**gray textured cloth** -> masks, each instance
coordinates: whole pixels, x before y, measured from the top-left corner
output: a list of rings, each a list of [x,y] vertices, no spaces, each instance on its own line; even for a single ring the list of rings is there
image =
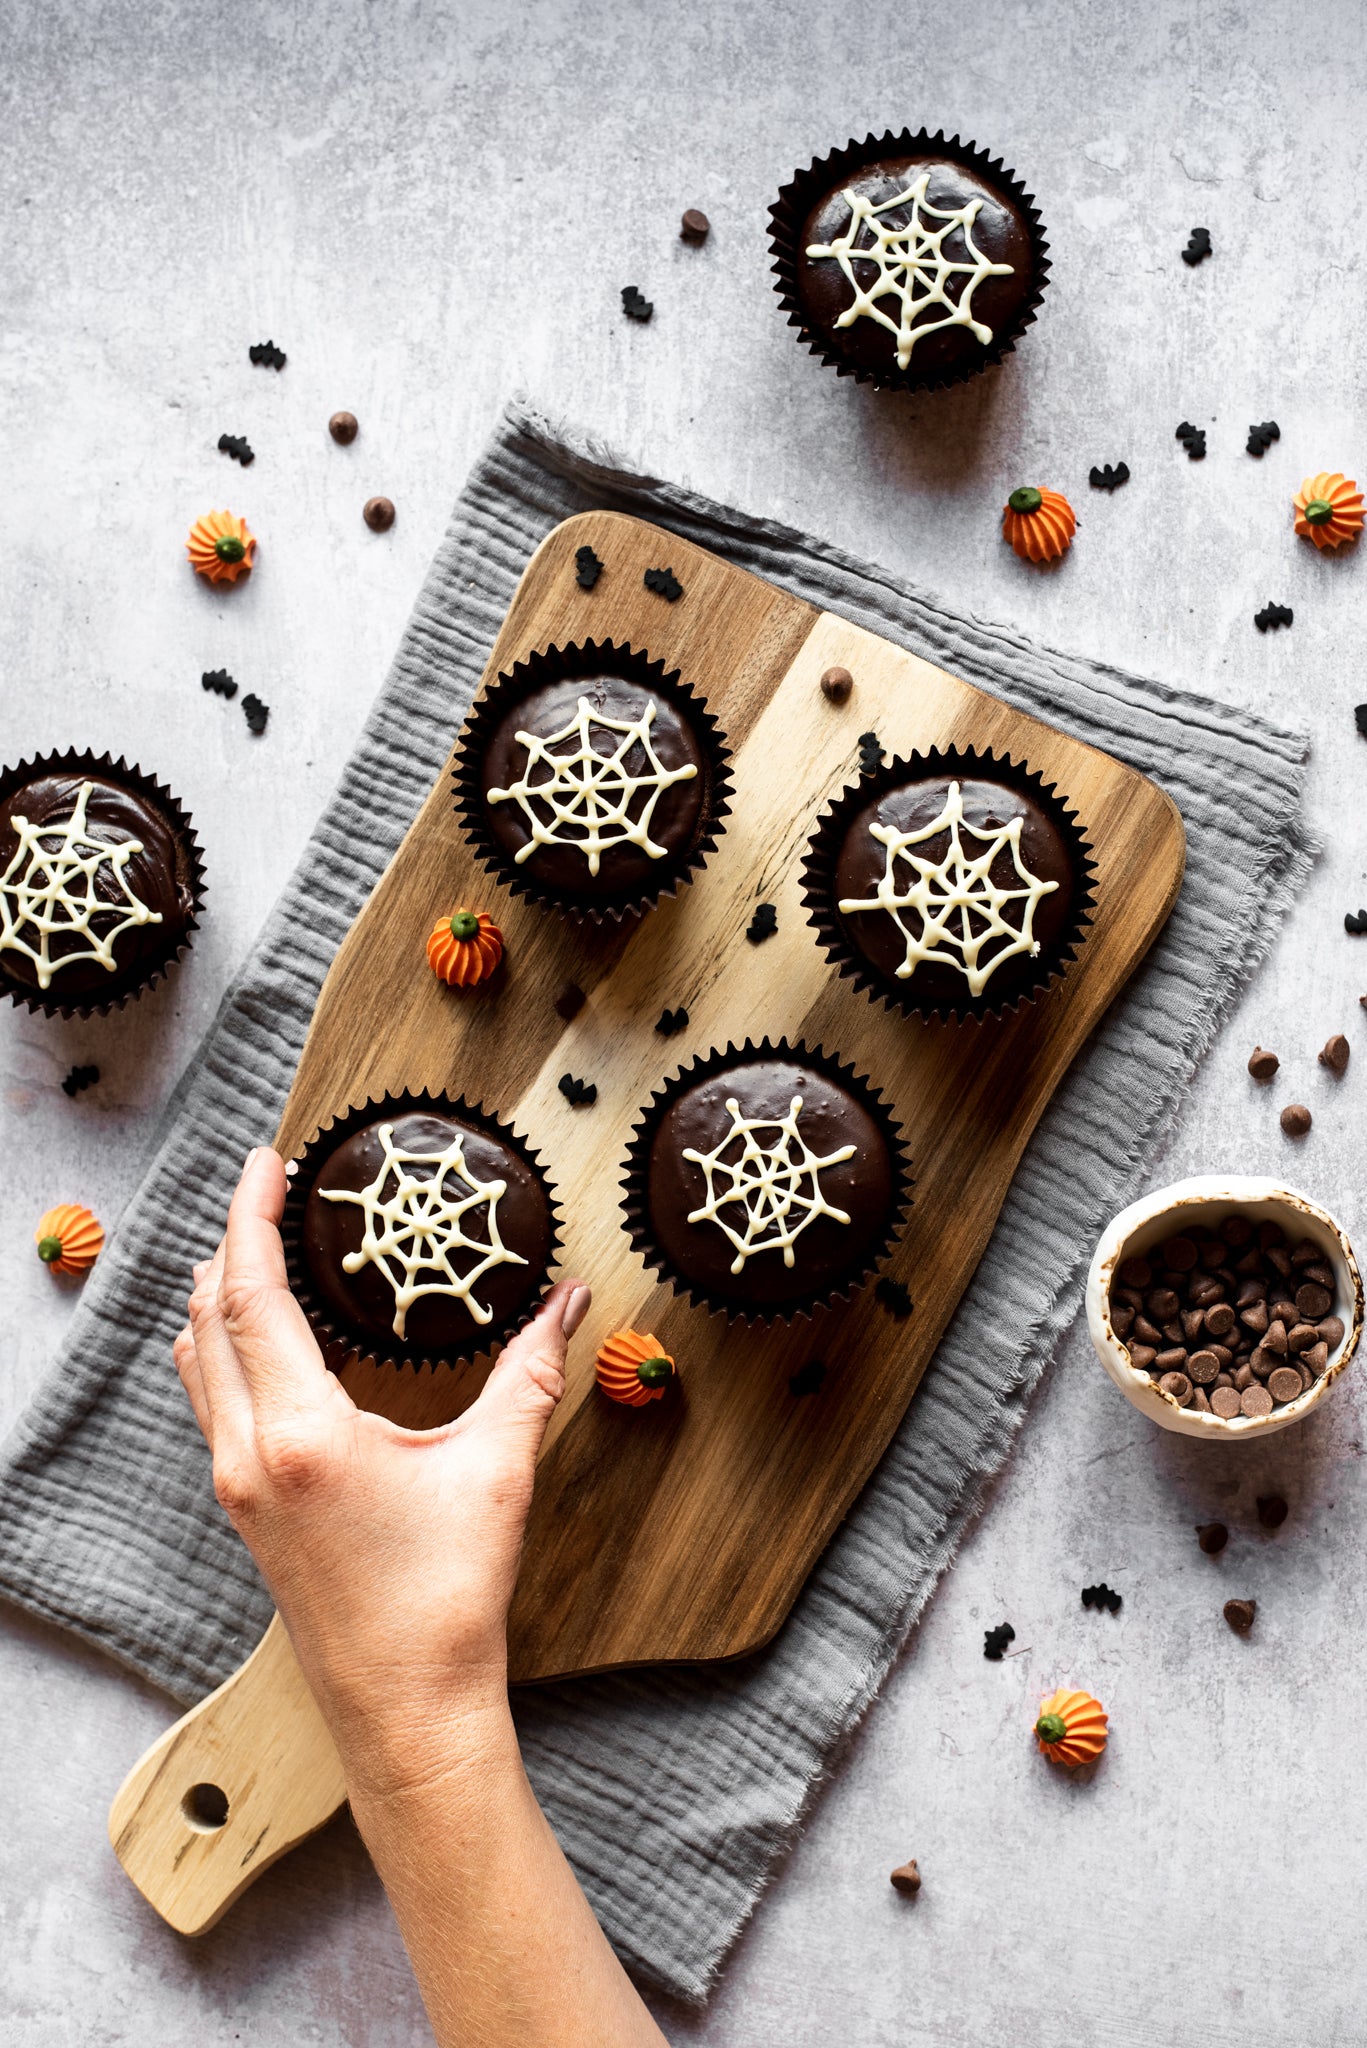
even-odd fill
[[[521,1693],[518,1720],[532,1781],[612,1940],[639,1974],[684,1997],[701,1995],[787,1842],[826,1759],[872,1697],[1006,1454],[1055,1340],[1077,1310],[1084,1261],[1105,1218],[1129,1196],[1153,1133],[1171,1113],[1225,1006],[1269,944],[1313,853],[1301,820],[1302,738],[1268,723],[948,612],[937,601],[808,537],[729,510],[575,447],[515,405],[468,480],[371,718],[296,872],[173,1102],[117,1239],[93,1274],[53,1372],[4,1448],[0,1471],[0,1589],[36,1613],[73,1629],[185,1701],[203,1694],[239,1664],[269,1619],[269,1597],[212,1498],[208,1460],[168,1360],[191,1265],[215,1243],[243,1153],[275,1127],[326,967],[442,766],[525,563],[552,525],[585,507],[609,505],[660,523],[1134,764],[1171,791],[1185,819],[1190,857],[1180,903],[1158,945],[1065,1080],[1025,1156],[985,1256],[898,1436],[769,1649],[739,1665],[650,1670]]]

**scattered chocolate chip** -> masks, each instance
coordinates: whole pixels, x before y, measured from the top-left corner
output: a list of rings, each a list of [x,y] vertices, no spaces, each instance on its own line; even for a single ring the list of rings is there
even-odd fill
[[[585,993],[579,985],[570,979],[562,982],[553,999],[553,1006],[560,1017],[567,1022],[571,1021],[583,1007],[586,1000]]]
[[[984,1657],[990,1661],[1000,1661],[1007,1645],[1015,1639],[1015,1630],[1011,1624],[1005,1622],[985,1632],[984,1643]]]
[[[1319,1062],[1340,1076],[1346,1071],[1350,1057],[1350,1043],[1342,1033],[1336,1033],[1330,1037],[1318,1056]]]
[[[1246,453],[1261,458],[1271,444],[1280,438],[1279,429],[1275,421],[1266,421],[1261,423],[1250,425],[1246,445]]]
[[[635,285],[629,285],[621,289],[621,299],[623,311],[628,318],[640,322],[649,322],[653,312],[653,303],[646,299]]]
[[[1248,1061],[1248,1071],[1252,1077],[1262,1082],[1270,1079],[1279,1071],[1280,1061],[1276,1054],[1257,1045]]]
[[[203,691],[215,693],[230,701],[237,693],[238,685],[226,669],[202,672],[201,683]]]
[[[681,221],[680,235],[681,239],[696,244],[705,241],[710,231],[710,220],[700,209],[690,208],[684,211]]]
[[[1081,1598],[1083,1606],[1092,1609],[1106,1609],[1113,1613],[1118,1612],[1123,1604],[1121,1596],[1103,1582],[1082,1589]]]
[[[875,1283],[875,1298],[897,1320],[904,1320],[912,1314],[913,1302],[905,1285],[885,1275]]]
[[[358,421],[354,415],[347,411],[339,411],[331,416],[328,423],[328,430],[334,441],[340,445],[349,445],[356,439],[359,429]]]
[[[251,362],[256,365],[271,367],[277,370],[283,369],[287,360],[286,354],[271,341],[249,346],[249,357]]]
[[[1228,1529],[1223,1523],[1214,1522],[1206,1525],[1196,1525],[1199,1546],[1204,1553],[1212,1556],[1220,1554],[1228,1543]]]
[[[1246,1636],[1253,1625],[1253,1617],[1258,1611],[1258,1604],[1256,1600],[1225,1600],[1225,1619],[1233,1630],[1236,1636]]]
[[[777,916],[776,907],[771,903],[758,903],[746,932],[746,939],[757,946],[777,931]]]
[[[62,1090],[70,1099],[99,1081],[100,1071],[97,1065],[90,1064],[73,1066],[61,1083]]]
[[[1367,910],[1360,909],[1355,913],[1346,913],[1344,919],[1344,926],[1347,933],[1354,935],[1360,935],[1367,931]],[[1367,1008],[1367,998],[1360,998],[1360,1002]]]
[[[1256,1498],[1256,1509],[1258,1520],[1263,1527],[1270,1530],[1280,1527],[1287,1517],[1289,1511],[1287,1502],[1282,1496],[1276,1494]]]
[[[367,526],[374,532],[383,532],[389,530],[395,522],[396,512],[392,501],[382,495],[368,499],[363,508],[363,518]]]
[[[1130,472],[1127,464],[1122,461],[1114,466],[1108,463],[1100,467],[1093,466],[1090,471],[1089,482],[1093,488],[1112,492],[1129,480]]]
[[[891,1872],[890,1881],[898,1891],[909,1896],[919,1892],[922,1881],[915,1858]]]
[[[250,731],[257,736],[264,734],[270,713],[270,707],[252,692],[242,699],[242,708]]]
[[[581,589],[590,590],[596,585],[604,565],[590,544],[583,544],[576,551],[576,582]]]
[[[1294,616],[1293,609],[1288,606],[1270,601],[1265,607],[1254,615],[1254,624],[1261,633],[1265,633],[1269,628],[1288,627],[1292,625]]]
[[[849,670],[841,666],[833,666],[825,671],[820,678],[820,686],[823,693],[830,702],[837,705],[842,705],[848,701],[853,687],[853,678]]]
[[[1312,1116],[1308,1107],[1300,1104],[1290,1104],[1281,1111],[1279,1120],[1282,1131],[1288,1136],[1298,1138],[1307,1134],[1312,1126]]]
[[[826,1367],[821,1361],[813,1359],[806,1362],[795,1374],[791,1375],[788,1382],[790,1394],[796,1397],[814,1394],[820,1389],[826,1373]]]
[[[643,580],[645,587],[671,603],[677,601],[684,593],[682,584],[677,580],[670,568],[652,568],[645,571]]]
[[[884,751],[875,732],[870,731],[860,735],[858,742],[860,753],[860,774],[874,774],[882,763]]]
[[[1189,240],[1182,252],[1182,260],[1190,267],[1194,267],[1213,253],[1209,231],[1204,227],[1194,227],[1191,232]]]
[[[558,1085],[560,1092],[571,1106],[590,1106],[597,1100],[597,1091],[596,1084],[587,1083],[568,1072],[560,1078]]]
[[[655,1027],[656,1032],[664,1036],[669,1037],[686,1028],[689,1022],[689,1015],[686,1009],[681,1007],[674,1009],[664,1009]]]
[[[243,466],[249,466],[254,460],[254,452],[244,436],[223,433],[220,437],[217,445],[219,452],[227,453]]]
[[[1175,437],[1183,442],[1189,459],[1194,461],[1204,458],[1206,451],[1206,436],[1204,431],[1197,428],[1189,422],[1183,422],[1177,427]]]

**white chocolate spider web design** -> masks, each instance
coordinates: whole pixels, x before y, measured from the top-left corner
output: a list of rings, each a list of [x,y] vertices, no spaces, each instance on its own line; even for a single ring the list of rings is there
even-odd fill
[[[1019,850],[1023,816],[999,826],[980,828],[965,821],[960,783],[952,781],[943,810],[931,822],[907,833],[885,825],[871,825],[870,834],[886,848],[884,873],[873,898],[838,900],[841,913],[883,911],[893,918],[906,943],[905,958],[895,973],[907,979],[921,962],[931,960],[962,972],[973,995],[979,994],[1002,962],[1023,952],[1038,954],[1039,944],[1032,933],[1036,904],[1060,884],[1037,877],[1026,865]],[[1020,888],[1003,887],[992,880],[990,871],[1002,849],[1009,849]],[[939,862],[921,858],[913,849],[948,830],[949,844]],[[1009,905],[1021,905],[1020,928],[1008,922],[1003,914]],[[979,842],[983,850],[975,854],[964,840]],[[919,929],[909,929],[903,914],[914,917]],[[984,960],[986,948],[998,948]]]
[[[363,1191],[319,1189],[324,1200],[360,1206],[366,1225],[361,1248],[343,1257],[343,1270],[353,1274],[369,1263],[379,1267],[395,1297],[394,1335],[405,1338],[407,1310],[421,1297],[436,1293],[461,1300],[476,1324],[490,1323],[493,1311],[477,1300],[472,1291],[483,1276],[497,1265],[530,1263],[501,1243],[496,1207],[508,1184],[502,1180],[480,1181],[464,1159],[465,1133],[457,1133],[443,1152],[413,1153],[394,1146],[392,1123],[377,1129],[385,1160],[375,1178]],[[488,1242],[466,1236],[463,1220],[474,1210],[487,1207]],[[452,1258],[463,1251],[477,1254],[467,1271],[456,1271]],[[412,1167],[432,1168],[429,1177],[409,1172]],[[423,1282],[425,1271],[440,1276]]]
[[[785,1267],[795,1265],[794,1243],[811,1222],[821,1215],[847,1226],[851,1217],[826,1201],[820,1186],[819,1173],[854,1156],[853,1143],[821,1158],[811,1152],[797,1129],[804,1099],[795,1094],[784,1119],[743,1117],[736,1097],[727,1098],[726,1105],[733,1126],[710,1154],[686,1147],[681,1157],[702,1167],[707,1187],[707,1202],[686,1216],[689,1224],[712,1221],[725,1233],[737,1254],[730,1268],[733,1275],[741,1273],[749,1257],[768,1250],[781,1250]],[[722,1212],[735,1204],[743,1211],[743,1222],[730,1222]],[[738,1140],[740,1149],[729,1159],[723,1156]]]
[[[509,787],[488,790],[490,804],[514,799],[522,809],[531,837],[515,856],[517,865],[526,862],[542,845],[577,847],[585,855],[590,876],[598,876],[602,854],[618,844],[632,843],[653,860],[664,857],[668,849],[650,839],[650,825],[661,793],[672,785],[695,778],[698,770],[692,762],[670,770],[659,761],[650,734],[657,707],[649,698],[635,720],[612,718],[581,696],[575,717],[558,731],[545,737],[519,730],[514,736],[529,754],[523,776]],[[633,748],[639,746],[649,764],[645,773],[635,774],[625,765]],[[595,726],[614,736],[607,754],[596,752],[591,739]],[[644,800],[633,817],[632,806],[644,794]],[[538,781],[536,772],[543,767],[549,772]],[[571,752],[554,751],[569,745]]]
[[[875,207],[867,196],[848,189],[843,193],[852,211],[846,232],[829,243],[808,245],[807,258],[836,260],[856,296],[834,324],[843,329],[862,316],[873,319],[895,336],[897,367],[906,370],[918,341],[949,326],[966,326],[984,346],[992,340],[993,330],[972,316],[972,296],[983,277],[1013,274],[1013,265],[990,261],[975,244],[971,227],[984,202],[976,196],[955,210],[938,209],[925,198],[930,175],[927,171],[905,190]],[[945,254],[944,241],[959,229],[969,260],[959,261]],[[852,266],[856,260],[876,264],[878,275],[867,288],[859,285]],[[906,226],[882,225],[879,217],[893,209],[909,208]],[[899,317],[895,321],[877,302],[889,295],[898,301]],[[961,276],[964,280],[957,303],[948,296],[950,281]],[[920,318],[938,306],[945,309],[941,318]],[[873,240],[858,247],[864,228]]]
[[[0,880],[0,950],[21,953],[34,964],[38,986],[45,991],[63,967],[93,960],[112,973],[116,968],[113,945],[126,930],[163,919],[136,896],[124,872],[127,862],[145,850],[141,841],[131,836],[114,845],[94,838],[87,828],[87,808],[95,784],[82,782],[74,809],[66,819],[34,824],[16,812],[11,819],[19,843]],[[119,897],[109,902],[96,893],[102,867],[118,887]],[[85,940],[85,948],[65,951],[55,961],[50,953],[54,938]],[[99,933],[93,927],[95,918],[115,920]],[[33,932],[36,946],[24,934]]]

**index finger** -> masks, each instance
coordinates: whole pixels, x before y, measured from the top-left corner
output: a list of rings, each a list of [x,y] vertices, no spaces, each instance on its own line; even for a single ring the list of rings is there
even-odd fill
[[[284,1160],[272,1149],[264,1146],[249,1155],[229,1209],[219,1298],[226,1327],[252,1395],[307,1401],[327,1387],[331,1379],[308,1321],[290,1291],[279,1225],[288,1188]]]

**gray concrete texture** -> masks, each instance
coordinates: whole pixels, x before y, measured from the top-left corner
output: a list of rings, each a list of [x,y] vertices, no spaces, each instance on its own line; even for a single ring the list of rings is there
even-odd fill
[[[1364,881],[1361,560],[1322,558],[1291,535],[1290,496],[1307,471],[1367,472],[1361,320],[1363,23],[1356,6],[966,0],[960,7],[547,0],[194,8],[179,0],[0,4],[0,371],[5,483],[0,499],[0,755],[75,741],[122,752],[168,779],[196,814],[212,889],[191,960],[160,993],[103,1024],[1,1016],[0,1423],[11,1420],[46,1368],[73,1304],[32,1256],[32,1224],[53,1200],[85,1199],[115,1228],[161,1106],[289,870],[367,711],[457,487],[505,394],[518,386],[664,473],[822,533],[971,609],[1313,730],[1310,808],[1328,849],[1294,917],[1194,1081],[1148,1181],[1219,1167],[1290,1176],[1355,1226],[1364,1217],[1367,953],[1341,927]],[[1367,1660],[1361,1374],[1311,1422],[1246,1455],[1162,1437],[1105,1382],[1079,1327],[1061,1348],[1009,1472],[752,1923],[705,2015],[662,2014],[671,2039],[723,2048],[840,2044],[1324,2048],[1363,2040],[1363,1756],[1356,1730]],[[386,1902],[346,1821],[290,1857],[198,1945],[169,1934],[125,1883],[103,1838],[110,1790],[168,1719],[166,1702],[60,1636],[6,1611],[0,1622],[0,2032],[13,2048],[417,2043],[430,2038]],[[854,391],[796,349],[768,293],[765,205],[792,167],[867,127],[926,121],[1002,150],[1040,195],[1056,266],[1040,322],[1003,369],[955,393],[907,401]],[[1027,1738],[1032,1703],[1059,1679],[1091,1685],[1113,1713],[1113,1744],[1089,1785],[1051,1773]],[[1017,563],[997,532],[1007,489],[1035,479],[1066,490],[1083,522],[1073,553],[1051,574]],[[188,573],[181,544],[194,515],[226,503],[261,534],[260,566],[246,589],[215,594]],[[273,706],[264,738],[198,684],[219,665]],[[1090,464],[1126,459],[1134,479],[1111,499],[1087,490]],[[1219,1617],[1232,1593],[1259,1599],[1254,1637],[1238,1641]],[[1255,1039],[1281,1051],[1283,1075],[1260,1090],[1243,1068]],[[1219,1514],[1234,1532],[1223,1559],[1200,1555],[1191,1525]],[[1083,1612],[1078,1589],[1103,1577],[1125,1595],[1119,1616]],[[1252,1502],[1276,1485],[1292,1505],[1276,1536],[1259,1530]],[[1304,1144],[1282,1138],[1275,1112],[1297,1098],[1316,1113]],[[1251,615],[1270,598],[1295,606],[1293,630],[1260,637]],[[914,1853],[926,1877],[917,1902],[893,1894],[886,1873]],[[1260,463],[1242,452],[1248,422],[1274,417],[1282,438]],[[359,508],[377,490],[399,507],[393,532],[371,536]],[[73,1102],[58,1087],[70,1063],[97,1060],[100,1085]],[[617,293],[634,281],[656,302],[649,326],[623,321]],[[1355,1048],[1342,1084],[1314,1056],[1341,1028]],[[290,355],[283,375],[249,366],[247,344],[272,336]],[[246,473],[215,450],[221,431],[246,432],[258,455]],[[1216,254],[1196,271],[1178,259],[1193,224],[1209,226]],[[1209,431],[1205,463],[1189,464],[1173,434],[1184,417]],[[1016,1656],[986,1664],[981,1631],[1010,1618]],[[353,448],[333,447],[324,423],[344,405],[362,422]],[[676,239],[685,205],[714,219],[702,250]]]

